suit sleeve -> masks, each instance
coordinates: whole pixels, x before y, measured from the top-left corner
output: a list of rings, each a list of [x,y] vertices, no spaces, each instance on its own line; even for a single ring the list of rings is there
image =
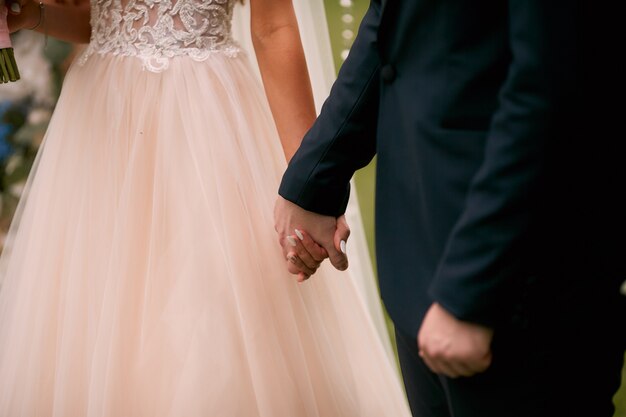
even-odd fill
[[[572,113],[573,93],[576,89],[575,16],[574,1],[510,0],[509,5],[511,65],[499,97],[499,107],[495,113],[488,133],[484,160],[470,186],[464,209],[449,238],[430,291],[434,300],[460,319],[489,325],[497,323],[499,310],[512,288],[522,261],[520,248],[525,244],[526,234],[532,227],[543,192],[542,185],[549,167],[555,164],[555,150],[561,143],[563,123]]]
[[[338,216],[345,212],[350,190],[349,182],[355,171],[369,163],[376,153],[376,135],[379,95],[379,70],[380,64],[377,46],[377,35],[381,11],[380,1],[373,0],[362,22],[357,36],[347,59],[344,63],[317,120],[305,136],[299,149],[292,159],[283,177],[279,190],[281,196],[307,210],[327,215]]]

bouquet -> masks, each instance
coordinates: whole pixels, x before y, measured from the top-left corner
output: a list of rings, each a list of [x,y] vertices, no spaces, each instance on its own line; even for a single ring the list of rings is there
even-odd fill
[[[0,83],[14,82],[20,79],[20,75],[16,63],[14,56],[13,48],[11,43],[7,21],[8,9],[2,0],[2,4],[0,6]]]

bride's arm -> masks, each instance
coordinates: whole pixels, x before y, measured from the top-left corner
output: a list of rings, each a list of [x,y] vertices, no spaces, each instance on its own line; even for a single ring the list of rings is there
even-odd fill
[[[287,161],[291,158],[299,146],[302,138],[315,120],[316,114],[312,91],[294,9],[291,0],[245,0],[251,2],[251,34],[266,93]]]
[[[90,22],[90,8],[89,1],[82,1],[80,5],[74,6],[52,4],[45,2],[41,8],[39,1],[27,0],[21,7],[21,11],[17,14],[13,11],[9,12],[8,21],[10,32],[14,32],[23,29],[28,29],[35,28],[36,31],[63,40],[75,43],[88,43],[90,38],[91,31]]]

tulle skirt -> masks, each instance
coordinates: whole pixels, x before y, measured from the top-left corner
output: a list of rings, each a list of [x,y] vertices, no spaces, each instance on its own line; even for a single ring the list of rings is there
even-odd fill
[[[216,55],[201,63],[187,58],[173,58],[168,70],[159,74],[142,70],[141,60],[99,54],[70,69],[59,101],[31,175],[0,262],[0,417],[240,417],[372,417],[409,415],[399,379],[351,278],[326,266],[312,279],[301,286],[289,275],[274,232],[272,211],[279,179],[286,165],[265,97],[244,54],[236,58]]]

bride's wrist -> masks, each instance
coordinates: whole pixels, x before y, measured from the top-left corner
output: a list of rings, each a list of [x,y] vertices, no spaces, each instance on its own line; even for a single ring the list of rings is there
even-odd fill
[[[34,30],[41,29],[43,25],[45,16],[44,11],[45,6],[42,2],[38,1],[30,1],[22,6],[20,15],[23,17],[20,27],[20,29],[30,30]]]

